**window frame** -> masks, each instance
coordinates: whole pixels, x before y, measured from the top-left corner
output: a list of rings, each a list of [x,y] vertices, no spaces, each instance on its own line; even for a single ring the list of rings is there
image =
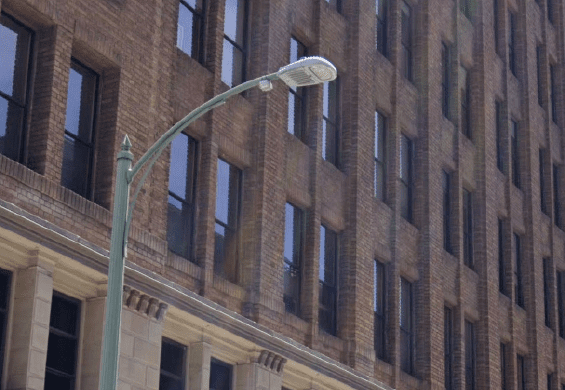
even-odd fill
[[[475,390],[477,386],[476,381],[476,365],[477,361],[476,352],[476,336],[475,323],[465,319],[465,390]]]
[[[464,74],[464,88],[461,89],[461,129],[463,134],[470,140],[472,140],[472,129],[471,122],[472,118],[471,111],[471,83],[470,70],[463,67],[461,67]]]
[[[226,41],[233,47],[231,60],[232,66],[232,78],[231,82],[226,84],[231,88],[241,84],[247,80],[247,66],[249,43],[248,45],[249,21],[249,8],[250,10],[249,0],[238,0],[238,5],[243,2],[243,20],[242,24],[243,28],[242,37],[242,43],[236,42],[226,34],[225,27],[226,13],[224,10],[223,45]],[[242,56],[242,62],[240,72],[237,79],[242,78],[238,83],[234,82],[233,61],[233,50],[238,50]],[[222,64],[225,59],[225,52],[222,46]],[[220,78],[224,84],[223,73],[223,64]],[[235,22],[236,28],[236,36],[237,34],[237,28],[238,22],[236,13],[236,18]]]
[[[449,253],[453,255],[454,251],[452,240],[452,222],[451,217],[452,201],[451,174],[444,170],[442,170],[442,196],[443,226],[443,249]]]
[[[554,214],[553,212],[554,222],[555,226],[563,230],[563,219],[561,211],[561,198],[560,194],[561,190],[561,183],[560,176],[561,166],[556,163],[552,164],[553,184],[553,208]]]
[[[187,361],[188,347],[172,339],[166,337],[162,337],[161,344],[161,354],[163,350],[162,346],[166,343],[182,350],[183,355],[182,364],[183,373],[179,378],[177,375],[167,371],[163,367],[163,359],[161,358],[160,366],[159,371],[159,389],[161,390],[161,377],[164,376],[171,378],[175,380],[180,381],[182,390],[186,385],[186,369]]]
[[[404,134],[401,134],[400,139],[400,159],[399,170],[400,168],[399,177],[401,186],[400,190],[401,194],[400,204],[401,208],[401,216],[409,223],[413,224],[414,220],[413,210],[414,206],[414,197],[413,193],[414,187],[414,178],[415,142],[410,138]],[[405,151],[407,158],[407,177],[404,177],[403,173],[402,164],[403,150],[404,148],[408,149]],[[406,211],[404,214],[403,208],[402,193],[404,189],[406,192]]]
[[[550,214],[550,206],[548,203],[549,200],[547,194],[547,174],[546,169],[547,153],[547,149],[543,148],[539,148],[539,178],[540,200],[540,209],[542,213],[549,216]]]
[[[293,116],[294,120],[293,127],[293,132],[290,132],[290,114],[287,119],[287,131],[295,136],[303,142],[306,140],[307,120],[307,87],[289,87],[289,106],[287,111],[289,115],[291,110],[290,103],[290,95],[292,95],[294,99]],[[295,41],[297,46],[296,60],[308,56],[308,50],[306,46],[294,36],[291,36],[290,45],[290,62],[293,62],[292,41]],[[299,116],[298,121],[296,120],[297,116],[297,112]]]
[[[414,283],[408,281],[408,280],[401,276],[400,279],[400,319],[399,323],[400,327],[400,369],[413,377],[415,374],[415,316],[414,293]],[[404,300],[404,288],[407,288],[406,294],[408,294],[409,304],[408,312],[410,317],[408,320],[408,324],[404,324],[403,319],[402,303]],[[409,351],[408,350],[409,357],[403,357],[403,351],[402,341],[403,337],[407,338]],[[408,362],[408,366],[404,365],[406,360]]]
[[[543,261],[543,290],[544,294],[543,298],[544,304],[544,320],[545,326],[553,330],[552,321],[552,293],[552,283],[553,279],[552,274],[553,271],[551,258],[545,256],[542,261]]]
[[[516,25],[517,21],[516,13],[510,10],[509,9],[508,26],[508,65],[512,75],[517,76],[516,47]]]
[[[496,155],[497,167],[499,171],[505,174],[505,166],[503,152],[503,146],[504,142],[503,135],[503,130],[505,123],[503,112],[503,102],[497,100],[495,103],[495,119],[496,141]]]
[[[474,224],[473,215],[473,192],[463,188],[462,193],[463,219],[463,254],[464,264],[471,269],[474,269],[474,235],[473,222]]]
[[[451,75],[451,46],[445,42],[442,41],[441,57],[442,71],[442,113],[445,118],[449,120],[450,116],[449,107],[451,99],[450,93]]]
[[[212,383],[211,384],[212,378],[212,371],[213,365],[219,366],[227,369],[229,374],[228,385],[228,390],[232,390],[233,381],[234,377],[234,366],[225,362],[219,360],[213,357],[212,357],[210,361],[210,375],[209,385],[208,387],[212,390]],[[224,390],[222,389],[215,389],[215,387],[213,390]]]
[[[375,111],[375,137],[374,160],[374,193],[376,198],[385,203],[387,199],[386,193],[387,189],[387,152],[388,128],[388,123],[387,118],[378,111]],[[382,178],[379,184],[379,177]]]
[[[333,336],[337,336],[337,312],[338,292],[339,280],[338,282],[339,256],[339,251],[340,247],[339,238],[339,234],[321,223],[320,237],[324,237],[323,246],[327,245],[328,235],[330,239],[334,241],[333,245],[335,250],[333,261],[333,270],[331,270],[334,281],[333,285],[326,281],[326,268],[327,260],[325,256],[323,260],[324,264],[324,280],[319,279],[319,286],[320,290],[319,299],[319,326],[321,330]],[[327,306],[323,304],[324,294],[325,291],[332,293],[334,302],[332,306]],[[330,313],[330,323],[326,328],[326,326],[321,319],[323,311]],[[322,252],[320,249],[319,264],[319,273],[323,272],[322,271],[321,263],[322,259]],[[328,256],[328,254],[324,247],[324,255]],[[320,239],[320,246],[322,246],[322,239]]]
[[[401,59],[402,57],[401,66],[402,75],[410,82],[414,82],[413,67],[413,14],[411,6],[404,0],[403,0],[400,7],[401,11]]]
[[[499,277],[499,292],[504,295],[509,296],[508,285],[506,274],[506,269],[507,265],[505,256],[504,245],[504,221],[500,218],[498,218],[498,255]]]
[[[521,189],[521,178],[520,163],[521,155],[519,146],[520,130],[519,122],[511,119],[511,146],[512,168],[512,183],[516,188]]]
[[[283,301],[285,305],[285,311],[293,314],[299,317],[301,314],[301,308],[302,278],[304,258],[305,240],[305,226],[306,220],[304,211],[290,202],[286,202],[285,207],[285,235],[283,241]],[[284,279],[286,276],[286,265],[292,270],[296,271],[298,280],[298,291],[296,299],[296,310],[294,311],[288,309],[287,300],[288,295],[285,294],[285,286]],[[293,258],[292,262],[288,261],[284,254],[284,248],[286,241],[286,208],[288,204],[293,208],[293,235],[292,239],[293,253]],[[298,219],[298,232],[295,231],[296,227],[296,219]],[[294,248],[298,245],[298,249],[295,253]],[[296,243],[297,236],[298,234],[298,243]]]
[[[565,270],[560,270],[562,271],[557,271],[557,302],[558,308],[557,312],[558,316],[559,337],[564,338],[565,340]]]
[[[515,300],[517,305],[525,309],[525,305],[523,271],[523,257],[521,241],[521,236],[514,232],[514,243],[515,271],[514,269],[515,277]]]
[[[556,79],[557,75],[556,64],[550,64],[550,78],[551,92],[550,97],[551,119],[553,123],[558,124],[558,118],[557,111],[558,113],[557,102],[557,93],[558,95],[557,81]]]
[[[537,44],[536,49],[537,81],[538,106],[543,107],[543,88],[542,65],[542,46]]]
[[[389,8],[389,0],[377,0],[376,9],[376,44],[377,52],[381,53],[387,59],[389,54],[388,35],[388,26],[389,16],[388,12]]]
[[[383,263],[375,259],[374,262],[374,273],[373,277],[374,287],[374,292],[373,296],[374,302],[374,347],[377,358],[384,361],[388,361],[387,325],[387,300],[388,296],[387,291],[387,285],[388,281],[387,272],[388,267]]]
[[[330,82],[327,82],[323,84],[324,91],[327,87],[327,103],[325,98],[326,92],[323,93],[323,111],[326,111],[326,104],[327,106],[327,116],[322,112],[323,129],[322,142],[323,140],[322,158],[335,166],[339,169],[341,166],[341,117],[340,113],[341,109],[341,81],[339,75],[336,79]],[[333,141],[328,132],[328,128],[334,128]],[[331,118],[333,109],[335,118]],[[334,143],[332,151],[332,145],[329,143],[331,141]],[[333,91],[336,96],[331,97]],[[332,99],[334,105],[332,108]]]
[[[454,342],[453,311],[449,306],[444,306],[444,384],[445,390],[455,390],[454,379]]]
[[[204,64],[204,50],[205,28],[206,6],[206,0],[196,0],[196,3],[201,2],[201,10],[200,12],[189,4],[186,0],[179,0],[179,19],[180,17],[180,7],[185,7],[193,16],[192,22],[193,24],[191,53],[186,53],[182,48],[178,47],[178,29],[177,32],[177,43],[176,47],[184,53],[195,59],[199,64]],[[195,19],[198,19],[198,27],[194,29]],[[197,32],[197,39],[195,39],[194,33],[195,29]]]

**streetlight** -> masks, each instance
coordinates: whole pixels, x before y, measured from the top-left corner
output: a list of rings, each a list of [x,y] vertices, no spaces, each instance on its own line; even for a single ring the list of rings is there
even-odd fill
[[[105,326],[103,340],[100,390],[115,390],[117,385],[120,331],[123,287],[124,261],[127,254],[127,239],[134,208],[139,192],[154,164],[164,150],[183,129],[207,112],[225,103],[228,98],[256,86],[265,92],[270,91],[272,87],[271,81],[279,79],[292,87],[299,87],[317,84],[334,80],[337,75],[337,70],[329,61],[320,57],[306,57],[279,69],[279,71],[244,83],[229,90],[211,99],[191,112],[171,128],[154,144],[147,151],[136,164],[132,166],[133,155],[130,151],[132,145],[126,134],[117,157],[117,179],[114,200],[112,228],[110,248]],[[130,186],[136,174],[147,165],[147,167],[134,192],[131,203],[127,203],[129,199]]]

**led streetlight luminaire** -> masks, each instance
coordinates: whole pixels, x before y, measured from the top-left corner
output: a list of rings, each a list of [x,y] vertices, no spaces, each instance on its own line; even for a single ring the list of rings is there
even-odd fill
[[[277,76],[291,87],[300,87],[328,82],[334,80],[337,76],[337,71],[334,65],[327,60],[321,57],[306,57],[279,69]]]

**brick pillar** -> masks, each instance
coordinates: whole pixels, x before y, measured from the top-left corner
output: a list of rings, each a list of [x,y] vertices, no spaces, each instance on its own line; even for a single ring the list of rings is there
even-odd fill
[[[98,390],[101,368],[102,342],[105,320],[105,313],[106,297],[98,297],[89,299],[85,302],[84,329],[83,334],[85,335],[82,347],[81,382],[81,390]]]
[[[255,363],[240,364],[235,367],[236,377],[235,390],[280,390],[282,386],[282,373],[286,359],[269,351],[263,350]]]
[[[211,345],[206,342],[197,342],[199,343],[194,343],[189,346],[188,359],[189,360],[188,367],[188,371],[189,389],[194,390],[208,390],[209,386],[210,374],[211,350]]]
[[[158,390],[159,382],[161,347],[161,341],[163,326],[162,322],[167,306],[155,299],[124,286],[124,301],[126,305],[122,312],[122,317],[118,381],[118,387],[124,390],[128,389],[145,390]]]
[[[36,265],[24,270],[18,270],[15,274],[15,286],[13,306],[13,326],[9,356],[8,378],[7,389],[23,389],[44,390],[45,367],[47,352],[51,304],[53,288],[52,270]]]

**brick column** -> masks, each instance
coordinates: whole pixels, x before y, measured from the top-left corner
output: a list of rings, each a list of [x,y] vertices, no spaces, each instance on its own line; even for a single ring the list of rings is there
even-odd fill
[[[236,377],[235,390],[280,390],[282,386],[282,373],[286,359],[269,351],[263,350],[260,355],[256,363],[241,364],[235,367]]]
[[[210,377],[211,347],[209,343],[203,341],[203,342],[194,343],[189,346],[188,359],[189,360],[188,367],[188,374],[189,388],[192,390],[208,390]]]
[[[84,329],[83,333],[85,335],[82,347],[81,382],[81,390],[98,390],[101,368],[102,342],[105,320],[105,313],[106,297],[98,297],[89,299],[85,302]]]
[[[158,390],[159,382],[161,347],[161,341],[163,326],[162,322],[168,305],[146,295],[142,295],[137,291],[124,286],[124,307],[122,313],[122,317],[118,382],[119,389]]]
[[[15,274],[15,287],[13,305],[13,326],[9,356],[8,378],[7,389],[23,389],[44,390],[45,367],[47,352],[51,304],[53,289],[52,269],[40,265],[36,265],[24,270],[18,270]]]

